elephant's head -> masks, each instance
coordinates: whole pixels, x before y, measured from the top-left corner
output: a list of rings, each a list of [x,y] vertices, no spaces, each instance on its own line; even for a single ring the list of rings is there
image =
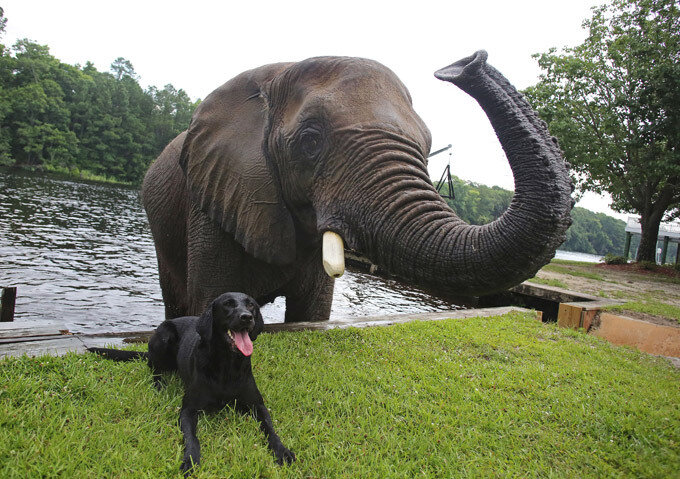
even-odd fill
[[[268,263],[283,265],[293,263],[302,252],[320,243],[323,232],[337,232],[351,249],[357,250],[388,271],[418,284],[442,286],[460,294],[478,294],[503,289],[528,278],[552,258],[570,223],[571,185],[559,148],[533,110],[503,76],[486,63],[486,52],[479,52],[435,73],[438,78],[454,83],[477,99],[491,120],[512,167],[517,189],[511,205],[501,218],[485,226],[471,226],[461,221],[436,192],[427,173],[426,158],[432,142],[428,129],[412,108],[410,94],[393,72],[378,63],[363,59],[336,57],[313,58],[298,63],[269,65],[241,74],[209,95],[194,114],[180,158],[194,200],[241,243],[248,253]]]

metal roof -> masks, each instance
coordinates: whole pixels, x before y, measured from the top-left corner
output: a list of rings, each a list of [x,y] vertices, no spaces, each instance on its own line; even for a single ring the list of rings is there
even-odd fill
[[[680,222],[672,222],[670,223],[660,223],[658,239],[663,239],[668,236],[670,240],[680,241]],[[638,217],[628,217],[628,219],[625,231],[629,233],[640,235],[641,233],[641,228]]]

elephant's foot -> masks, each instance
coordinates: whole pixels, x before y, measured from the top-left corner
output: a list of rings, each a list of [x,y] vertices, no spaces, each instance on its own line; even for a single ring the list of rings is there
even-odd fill
[[[296,301],[291,301],[288,297],[286,300],[286,309],[284,322],[288,323],[299,322],[315,322],[328,321],[330,314],[330,309],[332,298],[332,293],[331,296],[331,300],[326,303],[324,302],[312,304],[302,304]]]

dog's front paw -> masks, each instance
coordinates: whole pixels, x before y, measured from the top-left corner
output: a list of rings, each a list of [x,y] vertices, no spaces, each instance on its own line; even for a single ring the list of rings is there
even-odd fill
[[[275,454],[277,464],[281,465],[286,464],[290,464],[296,460],[296,457],[294,453],[282,445],[274,451],[274,456]]]
[[[180,466],[180,470],[183,474],[185,478],[190,477],[195,470],[195,467],[198,466],[198,462],[194,462],[190,456],[184,459]]]

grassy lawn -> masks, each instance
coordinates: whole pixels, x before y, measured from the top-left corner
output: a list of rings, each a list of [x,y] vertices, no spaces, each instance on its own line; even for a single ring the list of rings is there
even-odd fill
[[[289,467],[276,467],[255,421],[228,410],[199,419],[199,437],[202,442],[203,464],[196,477],[350,478],[473,477],[678,477],[680,466],[680,373],[664,360],[610,345],[587,335],[538,323],[531,314],[514,313],[499,317],[412,323],[387,327],[262,335],[255,345],[254,372],[284,444],[297,453],[298,461]],[[176,421],[182,393],[175,378],[164,392],[155,392],[145,363],[114,363],[90,354],[56,357],[8,359],[0,362],[0,478],[57,477],[177,477],[183,447]]]

